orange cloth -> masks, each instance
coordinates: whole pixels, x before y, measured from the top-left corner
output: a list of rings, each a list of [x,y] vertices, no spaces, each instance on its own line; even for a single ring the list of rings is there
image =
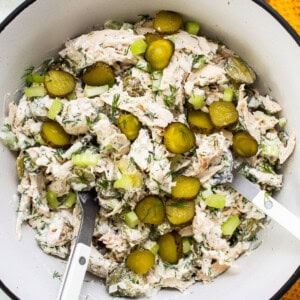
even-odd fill
[[[300,35],[300,0],[266,0],[272,7],[286,19],[299,35]]]
[[[288,291],[281,299],[282,300],[299,300],[300,298],[300,280],[299,278],[296,282]]]

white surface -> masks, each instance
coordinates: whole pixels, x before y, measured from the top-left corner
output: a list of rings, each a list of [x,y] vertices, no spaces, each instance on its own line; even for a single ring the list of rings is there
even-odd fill
[[[20,0],[0,0],[0,22],[14,9],[21,3],[24,1]]]
[[[219,38],[247,60],[255,68],[261,85],[263,77],[266,88],[272,89],[271,93],[284,107],[284,113],[288,118],[288,125],[296,128],[296,135],[300,137],[299,113],[300,109],[299,92],[300,49],[296,43],[270,14],[249,0],[185,0],[154,0],[150,1],[134,0],[83,0],[38,0],[17,17],[0,35],[0,73],[5,73],[0,82],[0,99],[9,91],[13,91],[22,85],[21,75],[28,66],[36,65],[57,52],[67,39],[89,30],[93,25],[102,23],[107,19],[136,20],[137,14],[150,13],[162,9],[172,9],[183,13],[186,18],[200,21],[204,32],[209,34],[212,38]],[[208,285],[196,284],[184,294],[173,291],[163,291],[152,299],[189,299],[251,299],[262,300],[269,299],[286,281],[292,274],[300,263],[300,243],[277,224],[273,224],[263,232],[264,244],[249,256],[245,256],[238,260],[236,266]],[[16,190],[16,183],[14,163],[14,156],[1,145],[0,163],[0,187],[2,195],[0,214],[1,229],[0,233],[1,255],[0,278],[23,300],[32,300],[39,299],[48,300],[56,298],[60,282],[52,278],[53,271],[63,272],[65,265],[59,260],[43,254],[35,244],[32,230],[25,225],[22,242],[16,241],[14,229],[15,219],[15,204],[11,199]],[[300,147],[297,148],[285,171],[285,188],[275,197],[298,216],[300,216],[300,176],[298,169],[300,162]],[[100,282],[85,282],[82,293],[90,299],[108,299],[107,293]],[[0,105],[0,123],[2,123],[5,107]]]

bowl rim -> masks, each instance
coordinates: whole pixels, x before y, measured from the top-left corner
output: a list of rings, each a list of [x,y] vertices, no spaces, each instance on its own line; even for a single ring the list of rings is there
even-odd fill
[[[272,15],[282,26],[289,34],[294,40],[300,47],[300,36],[282,16],[269,5],[266,1],[262,0],[251,0]],[[0,24],[0,33],[21,13],[28,7],[35,2],[39,0],[25,0],[10,13]],[[300,265],[294,272],[286,282],[269,300],[276,300],[281,298],[292,286],[300,277]],[[0,289],[9,297],[13,300],[19,300],[19,298],[7,287],[0,278]]]

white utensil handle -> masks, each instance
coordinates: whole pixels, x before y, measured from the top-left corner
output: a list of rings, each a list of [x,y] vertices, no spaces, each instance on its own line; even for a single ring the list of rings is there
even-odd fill
[[[59,293],[58,300],[75,300],[79,299],[79,297],[83,281],[87,269],[91,248],[83,243],[78,243],[73,250],[71,254],[71,257],[68,262]]]
[[[254,205],[258,207],[262,211],[291,233],[300,240],[300,219],[274,199],[263,191],[261,191],[256,195],[252,201]]]

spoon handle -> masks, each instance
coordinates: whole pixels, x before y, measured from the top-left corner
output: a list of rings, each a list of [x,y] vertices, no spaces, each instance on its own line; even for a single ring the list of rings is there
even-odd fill
[[[261,191],[253,198],[252,203],[271,218],[300,240],[300,219],[277,201],[263,191]]]
[[[76,243],[72,251],[71,256],[68,262],[66,270],[64,274],[63,281],[61,285],[59,293],[58,300],[63,300],[78,299],[79,297],[82,285],[87,268],[91,249],[90,247],[82,243]]]

